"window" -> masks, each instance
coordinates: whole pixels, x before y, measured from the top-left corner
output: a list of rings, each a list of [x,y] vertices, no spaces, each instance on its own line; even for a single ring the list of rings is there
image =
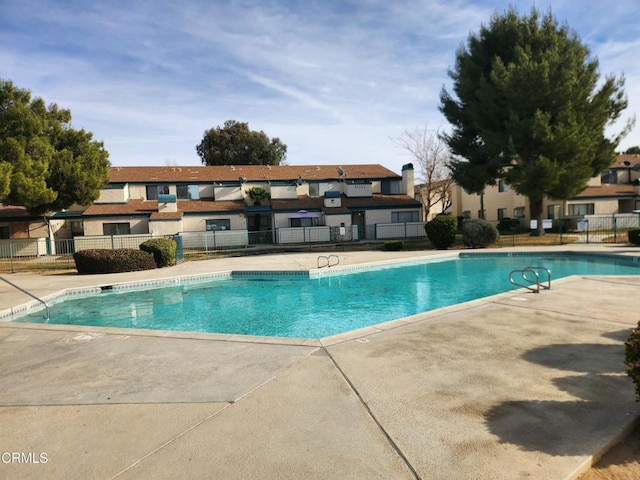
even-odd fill
[[[82,235],[84,234],[83,223],[82,221],[71,221],[70,224],[71,231],[73,236],[77,236]]]
[[[400,223],[417,222],[419,221],[418,216],[418,211],[408,211],[406,212],[392,212],[391,219],[392,223]]]
[[[517,207],[515,208],[514,209],[514,217],[517,218],[524,218],[525,216],[525,207]]]
[[[497,209],[497,216],[498,220],[500,220],[507,217],[507,209],[505,208],[501,208]]]
[[[381,193],[389,195],[392,194],[400,194],[400,182],[396,180],[382,180],[381,185]]]
[[[505,192],[508,190],[507,185],[503,179],[500,179],[498,183],[498,192]]]
[[[465,219],[470,219],[471,217],[471,211],[467,210],[462,212],[462,217]]]
[[[618,182],[618,178],[617,171],[613,169],[609,169],[601,174],[601,183],[608,184],[617,184]]]
[[[590,214],[594,214],[594,205],[592,202],[587,204],[572,204],[568,205],[568,216],[582,216]]]
[[[477,214],[478,216],[478,218],[486,219],[486,210],[478,210]]]
[[[1,226],[0,229],[0,239],[9,239],[10,237],[10,230],[8,226]]]
[[[210,220],[206,220],[206,231],[219,231],[230,230],[230,219],[212,219]]]
[[[561,205],[548,205],[547,208],[547,218],[550,219],[556,219],[561,217],[560,208],[561,210]]]
[[[130,234],[130,223],[103,223],[103,235],[126,235]]]
[[[317,225],[317,220],[319,220],[315,217],[309,217],[305,218],[291,218],[289,219],[290,227],[311,227],[315,225]]]
[[[158,200],[158,194],[169,194],[169,189],[168,185],[146,185],[146,194],[147,200]]]
[[[200,197],[199,192],[199,185],[177,185],[177,199],[199,200]]]
[[[309,196],[314,197],[320,196],[319,195],[319,183],[317,182],[309,182],[308,187],[309,185]]]

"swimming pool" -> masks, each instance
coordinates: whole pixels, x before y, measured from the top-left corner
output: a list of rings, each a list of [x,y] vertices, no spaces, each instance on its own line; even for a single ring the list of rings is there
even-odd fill
[[[51,320],[42,319],[42,312],[32,312],[12,321],[26,322],[217,333],[304,338],[319,338],[515,289],[508,279],[509,271],[530,265],[543,266],[551,270],[553,279],[574,275],[640,275],[640,264],[635,257],[611,257],[564,254],[463,254],[459,257],[432,259],[406,265],[389,265],[373,269],[369,267],[323,270],[315,277],[307,272],[234,272],[232,278],[186,282],[176,285],[149,289],[105,290],[98,293],[73,297],[51,304]]]

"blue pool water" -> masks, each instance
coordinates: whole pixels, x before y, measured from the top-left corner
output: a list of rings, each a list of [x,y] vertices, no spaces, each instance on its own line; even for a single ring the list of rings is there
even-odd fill
[[[41,312],[35,312],[13,321],[150,329],[307,338],[319,338],[515,289],[508,279],[509,271],[530,265],[543,266],[551,270],[553,279],[571,275],[640,275],[640,265],[636,260],[618,261],[611,258],[565,255],[523,256],[478,255],[465,258],[442,260],[311,279],[306,275],[246,275],[231,279],[194,283],[144,290],[107,291],[97,294],[71,298],[51,306],[50,321],[43,320]]]

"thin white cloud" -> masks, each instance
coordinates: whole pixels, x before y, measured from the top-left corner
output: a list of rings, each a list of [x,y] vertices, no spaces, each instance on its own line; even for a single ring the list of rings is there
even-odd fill
[[[511,0],[409,0],[396,2],[369,0],[310,2],[247,0],[242,2],[197,0],[144,2],[100,2],[40,0],[9,0],[0,19],[0,62],[4,76],[48,101],[72,110],[75,125],[92,131],[97,139],[103,139],[114,164],[160,164],[169,158],[183,165],[200,163],[194,150],[204,131],[231,119],[249,122],[250,127],[281,138],[289,147],[288,161],[293,164],[314,163],[381,163],[397,171],[408,159],[389,141],[404,129],[426,124],[439,125],[445,121],[437,109],[441,87],[450,85],[446,70],[454,64],[456,49],[497,11],[508,9]],[[536,6],[544,11],[551,5],[556,16],[575,30],[599,58],[602,73],[626,74],[631,114],[640,108],[640,75],[636,60],[640,52],[638,25],[634,25],[637,0],[620,0],[613,6],[605,2],[590,2],[589,8],[572,1],[535,1]],[[623,145],[640,145],[638,126]]]

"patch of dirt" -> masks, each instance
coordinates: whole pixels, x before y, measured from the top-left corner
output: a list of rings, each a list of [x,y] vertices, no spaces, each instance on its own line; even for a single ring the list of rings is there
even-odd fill
[[[591,469],[577,479],[580,480],[636,480],[640,479],[640,422],[635,428],[623,441],[616,445],[603,456]]]

